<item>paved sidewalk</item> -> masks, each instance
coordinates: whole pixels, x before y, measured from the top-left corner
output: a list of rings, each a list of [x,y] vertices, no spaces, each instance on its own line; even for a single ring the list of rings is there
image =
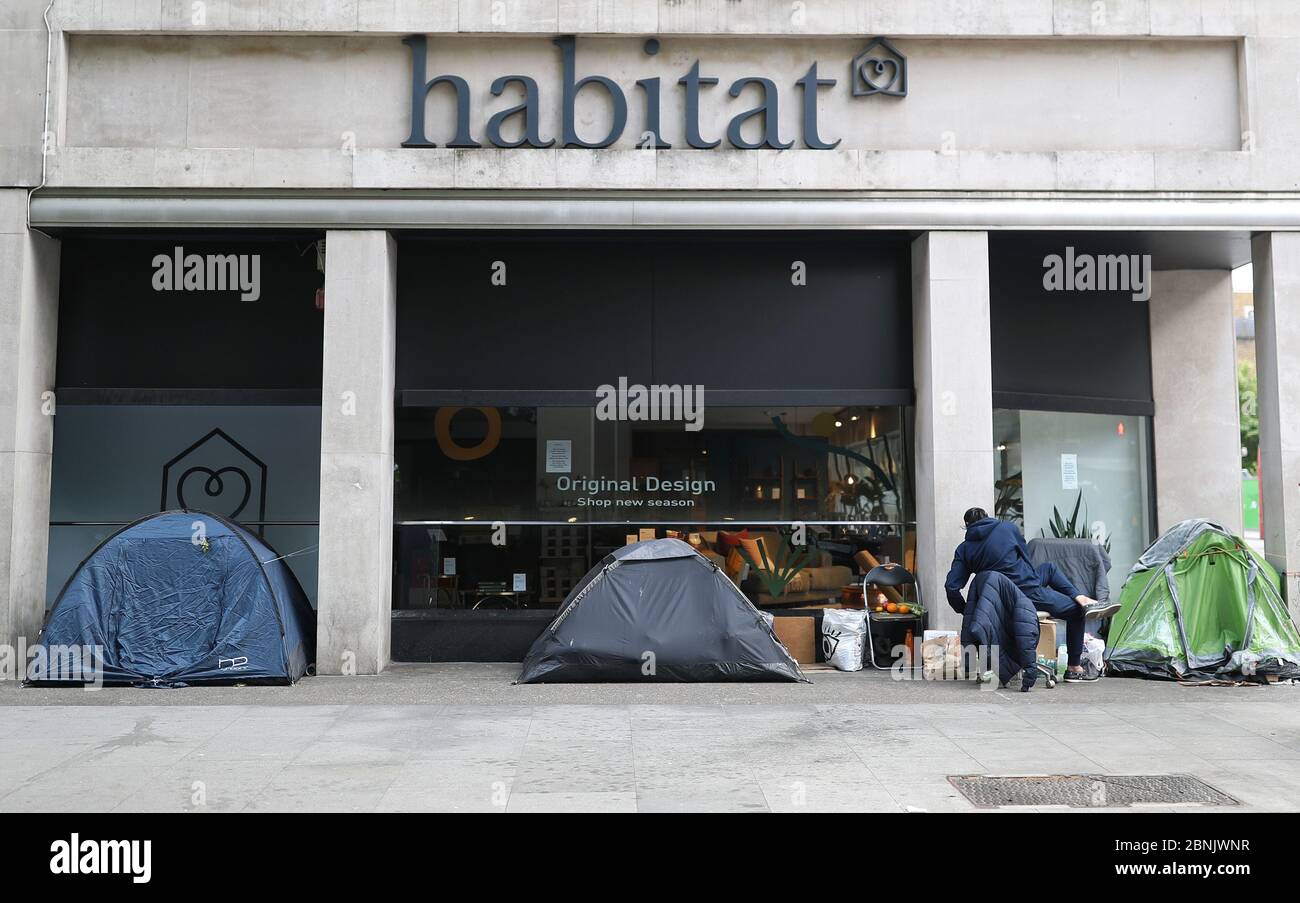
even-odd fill
[[[378,678],[309,678],[293,688],[46,690],[0,684],[0,811],[555,811],[946,811],[972,808],[947,782],[948,774],[1183,773],[1197,775],[1250,808],[1300,810],[1300,687],[1190,688],[1167,683],[1115,679],[1023,694],[954,683],[897,682],[880,673],[814,673],[810,685],[511,686],[515,665],[403,665]]]

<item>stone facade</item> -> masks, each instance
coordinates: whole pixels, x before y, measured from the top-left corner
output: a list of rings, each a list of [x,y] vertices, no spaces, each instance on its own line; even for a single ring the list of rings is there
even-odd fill
[[[877,228],[891,214],[891,228],[930,230],[914,243],[917,391],[919,558],[927,596],[935,607],[957,501],[992,463],[988,381],[963,379],[955,412],[945,414],[956,375],[945,361],[945,335],[959,330],[966,346],[989,337],[987,233],[1032,206],[1050,228],[1199,228],[1251,233],[1270,267],[1262,273],[1260,389],[1265,506],[1284,514],[1269,523],[1266,540],[1275,563],[1295,571],[1295,520],[1284,496],[1294,468],[1290,426],[1300,415],[1287,367],[1295,234],[1266,231],[1300,227],[1299,5],[1289,0],[334,0],[318,3],[205,0],[9,0],[0,14],[0,287],[0,590],[0,642],[31,634],[48,522],[48,424],[32,413],[52,385],[59,243],[27,229],[27,192],[43,184],[37,200],[146,193],[196,202],[269,192],[324,201],[322,229],[370,228],[338,239],[327,281],[364,312],[391,314],[391,281],[360,288],[371,271],[391,274],[393,247],[381,221],[346,219],[341,206],[386,197],[439,197],[483,209],[478,225],[515,226],[528,208],[539,222],[728,228],[755,224],[742,202],[760,205],[763,227]],[[1235,437],[1197,443],[1198,429],[1232,430],[1231,302],[1225,271],[1172,273],[1152,306],[1160,521],[1194,511],[1202,496],[1229,505],[1239,468]],[[348,546],[348,530],[384,530],[392,504],[382,471],[391,463],[392,409],[362,439],[351,421],[323,421],[321,541],[348,570],[322,575],[322,646],[333,657],[351,650],[361,672],[382,670],[387,660],[387,548]],[[401,147],[411,127],[410,33],[428,36],[431,73],[463,75],[469,89],[471,136],[482,144],[488,116],[516,102],[517,83],[496,97],[491,82],[504,74],[530,75],[539,85],[537,132],[546,140],[562,134],[561,71],[555,35],[576,35],[577,78],[600,73],[617,82],[627,99],[627,126],[606,149]],[[731,118],[756,103],[757,87],[728,91],[742,76],[770,77],[777,92],[776,134],[790,148],[685,150],[686,107],[679,80],[695,60],[718,84],[702,90],[699,123],[704,138],[722,140]],[[345,306],[326,320],[325,407],[343,379],[361,379],[367,404],[392,394],[391,330],[355,330]],[[908,58],[908,97],[852,96],[853,58],[876,35],[888,36]],[[588,141],[612,128],[609,100],[595,85],[577,95],[574,123]],[[445,146],[456,122],[451,93],[439,87],[427,101],[428,139]],[[838,82],[815,90],[819,134],[836,148],[810,148],[805,95],[795,85],[816,60],[818,77]],[[650,119],[649,93],[635,82],[659,77],[663,151],[637,148]],[[1204,411],[1179,408],[1190,382],[1214,401]],[[1198,372],[1174,372],[1191,340],[1197,340]],[[740,133],[754,141],[761,123],[753,119]],[[555,199],[590,204],[580,216]]]

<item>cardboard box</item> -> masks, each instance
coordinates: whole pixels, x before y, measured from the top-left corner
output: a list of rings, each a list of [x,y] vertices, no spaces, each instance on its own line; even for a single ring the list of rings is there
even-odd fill
[[[1039,620],[1040,636],[1037,648],[1037,656],[1055,661],[1057,657],[1057,622],[1051,619],[1045,620]]]
[[[812,616],[792,616],[776,616],[773,621],[773,628],[777,637],[800,665],[816,663],[817,641],[816,619]]]
[[[922,641],[921,652],[922,678],[928,680],[959,680],[965,678],[963,657],[959,637],[956,631],[926,630]]]

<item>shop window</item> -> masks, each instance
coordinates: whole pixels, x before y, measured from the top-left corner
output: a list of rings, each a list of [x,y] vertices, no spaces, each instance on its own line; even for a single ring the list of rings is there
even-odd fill
[[[396,588],[394,609],[555,609],[591,567],[617,547],[645,538],[676,536],[719,563],[761,607],[781,607],[837,600],[867,560],[910,561],[913,547],[907,409],[895,407],[708,407],[698,431],[679,421],[602,420],[594,406],[398,408],[395,450]]]
[[[259,535],[286,559],[314,606],[316,597],[319,490],[320,407],[308,405],[60,405],[55,424],[47,596],[47,606],[52,603],[69,576],[100,542],[133,520],[158,511],[186,507],[225,516]]]
[[[1100,542],[1108,551],[1112,566],[1109,575],[1113,593],[1117,591],[1128,571],[1152,539],[1149,431],[1149,419],[1144,416],[995,409],[995,515],[1021,525],[1027,541],[1038,537],[1071,536]]]

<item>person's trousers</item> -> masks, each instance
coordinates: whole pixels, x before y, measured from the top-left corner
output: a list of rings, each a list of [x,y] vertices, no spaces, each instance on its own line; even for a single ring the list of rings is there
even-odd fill
[[[1048,613],[1051,617],[1064,621],[1066,625],[1066,645],[1069,667],[1078,666],[1081,662],[1085,629],[1085,609],[1074,600],[1080,593],[1052,562],[1044,562],[1036,567],[1041,586],[1034,590],[1026,592],[1036,609]]]

